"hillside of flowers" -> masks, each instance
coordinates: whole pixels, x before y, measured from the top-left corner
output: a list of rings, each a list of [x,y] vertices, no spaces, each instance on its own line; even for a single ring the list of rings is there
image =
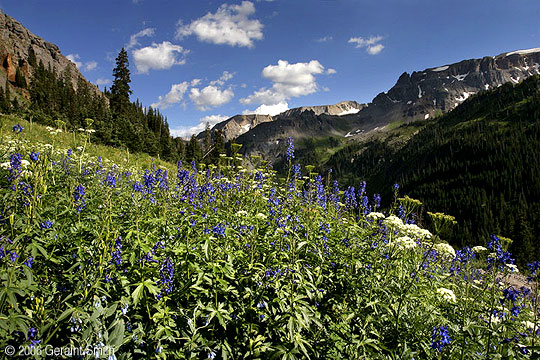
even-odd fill
[[[295,164],[293,138],[284,151],[290,166],[287,178],[281,180],[265,162],[253,157],[248,167],[233,145],[233,157],[222,155],[219,165],[204,166],[195,164],[125,166],[98,155],[88,155],[91,132],[73,136],[79,147],[64,147],[65,142],[49,144],[36,141],[22,121],[3,128],[0,151],[0,348],[24,348],[31,358],[46,358],[46,347],[94,349],[75,358],[94,358],[96,348],[114,349],[99,357],[111,359],[506,359],[536,358],[539,352],[538,295],[537,279],[540,261],[528,265],[526,287],[510,286],[505,280],[517,270],[503,240],[495,235],[473,248],[455,249],[443,240],[455,219],[440,213],[427,213],[432,232],[415,225],[421,202],[401,195],[396,183],[392,207],[380,209],[380,195],[366,193],[366,183],[341,190],[329,173],[325,178]],[[51,134],[59,130],[40,128]]]

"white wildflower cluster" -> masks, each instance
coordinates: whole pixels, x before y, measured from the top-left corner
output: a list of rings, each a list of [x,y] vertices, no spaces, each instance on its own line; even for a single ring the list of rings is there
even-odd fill
[[[380,220],[385,218],[384,214],[383,214],[379,212],[372,212],[367,215],[368,220],[369,219],[372,219],[376,221]]]
[[[482,252],[486,252],[489,250],[483,246],[474,246],[472,249],[473,252],[477,254],[484,253]]]
[[[455,303],[457,300],[455,295],[453,291],[449,289],[445,288],[438,288],[437,291],[438,294],[442,296],[443,299],[449,302]]]
[[[237,212],[236,215],[237,216],[242,217],[246,217],[248,214],[248,212],[244,210],[241,210]]]
[[[403,231],[409,236],[413,237],[414,238],[425,239],[429,239],[433,236],[429,230],[420,228],[415,224],[404,224],[402,228]]]
[[[519,273],[519,271],[518,267],[514,264],[505,264],[508,269],[509,269],[511,273]]]
[[[260,220],[266,220],[267,218],[267,216],[266,215],[262,213],[258,213],[255,217]]]
[[[441,255],[444,256],[455,257],[455,251],[452,246],[446,243],[436,243],[433,248]]]
[[[56,134],[61,133],[64,131],[61,129],[55,129],[49,126],[47,126],[46,129],[51,135],[58,135]]]
[[[407,236],[402,236],[395,239],[395,244],[396,242],[397,246],[403,249],[409,249],[414,248],[418,245],[417,244],[414,240]]]
[[[404,225],[402,220],[398,217],[394,215],[390,215],[390,216],[386,218],[383,222],[387,227],[394,229],[401,229],[403,226]]]

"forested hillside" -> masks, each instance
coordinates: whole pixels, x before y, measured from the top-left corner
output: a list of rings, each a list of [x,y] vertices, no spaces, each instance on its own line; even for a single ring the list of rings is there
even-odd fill
[[[31,47],[29,51],[28,65],[33,70],[28,82],[24,77],[13,83],[6,81],[0,96],[0,111],[4,113],[17,113],[27,118],[42,124],[56,126],[67,130],[92,129],[96,131],[95,137],[98,142],[108,145],[126,148],[133,152],[143,152],[172,161],[183,159],[184,145],[181,139],[175,139],[170,136],[167,120],[158,110],[143,106],[139,101],[131,102],[129,98],[131,91],[127,53],[123,49],[118,56],[113,74],[115,79],[111,90],[101,93],[97,91],[83,78],[79,76],[75,87],[72,82],[72,77],[69,66],[61,75],[53,68],[37,61]]]
[[[536,76],[528,79],[517,85],[506,84],[497,89],[482,93],[470,99],[450,113],[431,121],[424,121],[403,125],[399,130],[410,131],[412,127],[420,130],[403,147],[391,145],[392,137],[363,144],[350,145],[339,151],[329,159],[324,168],[332,168],[342,182],[354,185],[366,179],[369,191],[380,192],[390,198],[391,185],[397,181],[403,192],[423,201],[426,208],[432,211],[442,211],[456,216],[457,224],[451,242],[456,245],[469,245],[478,244],[490,233],[496,233],[513,239],[512,252],[521,264],[539,256],[540,249],[535,242],[540,233],[540,77]]]

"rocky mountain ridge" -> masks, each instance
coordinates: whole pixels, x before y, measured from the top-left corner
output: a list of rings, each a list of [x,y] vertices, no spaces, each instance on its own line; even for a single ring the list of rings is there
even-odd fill
[[[366,106],[355,101],[344,101],[337,104],[330,105],[312,106],[293,108],[274,116],[270,115],[251,114],[234,116],[217,124],[212,127],[212,131],[217,131],[221,130],[224,140],[227,141],[232,140],[249,131],[262,123],[270,122],[280,118],[295,118],[299,117],[306,112],[310,112],[316,115],[326,115],[343,116],[358,113]],[[204,131],[197,135],[197,138],[204,139]]]
[[[497,56],[490,56],[479,59],[471,59],[452,64],[431,68],[410,74],[404,72],[389,91],[378,94],[370,103],[365,105],[356,113],[343,116],[336,116],[325,114],[317,115],[314,111],[306,110],[299,115],[293,112],[279,114],[270,122],[261,123],[238,137],[236,141],[243,145],[242,150],[247,154],[256,154],[273,161],[283,152],[283,144],[290,135],[298,139],[331,136],[343,137],[349,140],[360,140],[372,131],[382,131],[390,125],[425,119],[450,111],[476,93],[497,87],[509,82],[515,84],[532,75],[540,74],[540,48],[503,53]]]

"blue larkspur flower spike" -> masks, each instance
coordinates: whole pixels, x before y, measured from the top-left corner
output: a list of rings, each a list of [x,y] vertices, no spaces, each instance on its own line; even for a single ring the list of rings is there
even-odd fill
[[[497,268],[502,271],[505,264],[513,264],[514,260],[511,253],[503,250],[500,240],[496,235],[491,235],[490,240],[487,244],[488,249],[495,253],[494,256],[488,257],[488,270],[492,269],[493,267]]]
[[[85,188],[81,185],[79,184],[74,190],[74,195],[73,193],[74,200],[74,204],[77,205],[77,212],[81,212],[84,208],[86,204],[85,193]]]
[[[30,155],[30,159],[35,162],[37,162],[39,159],[39,154],[41,153],[37,152],[32,152]]]
[[[287,151],[286,153],[287,161],[291,162],[293,158],[294,160],[294,141],[292,137],[289,137],[287,140]]]
[[[162,298],[164,294],[170,294],[173,289],[174,266],[170,258],[166,258],[162,263],[160,267],[160,278],[157,283],[162,287],[160,292],[157,296],[158,300]]]

